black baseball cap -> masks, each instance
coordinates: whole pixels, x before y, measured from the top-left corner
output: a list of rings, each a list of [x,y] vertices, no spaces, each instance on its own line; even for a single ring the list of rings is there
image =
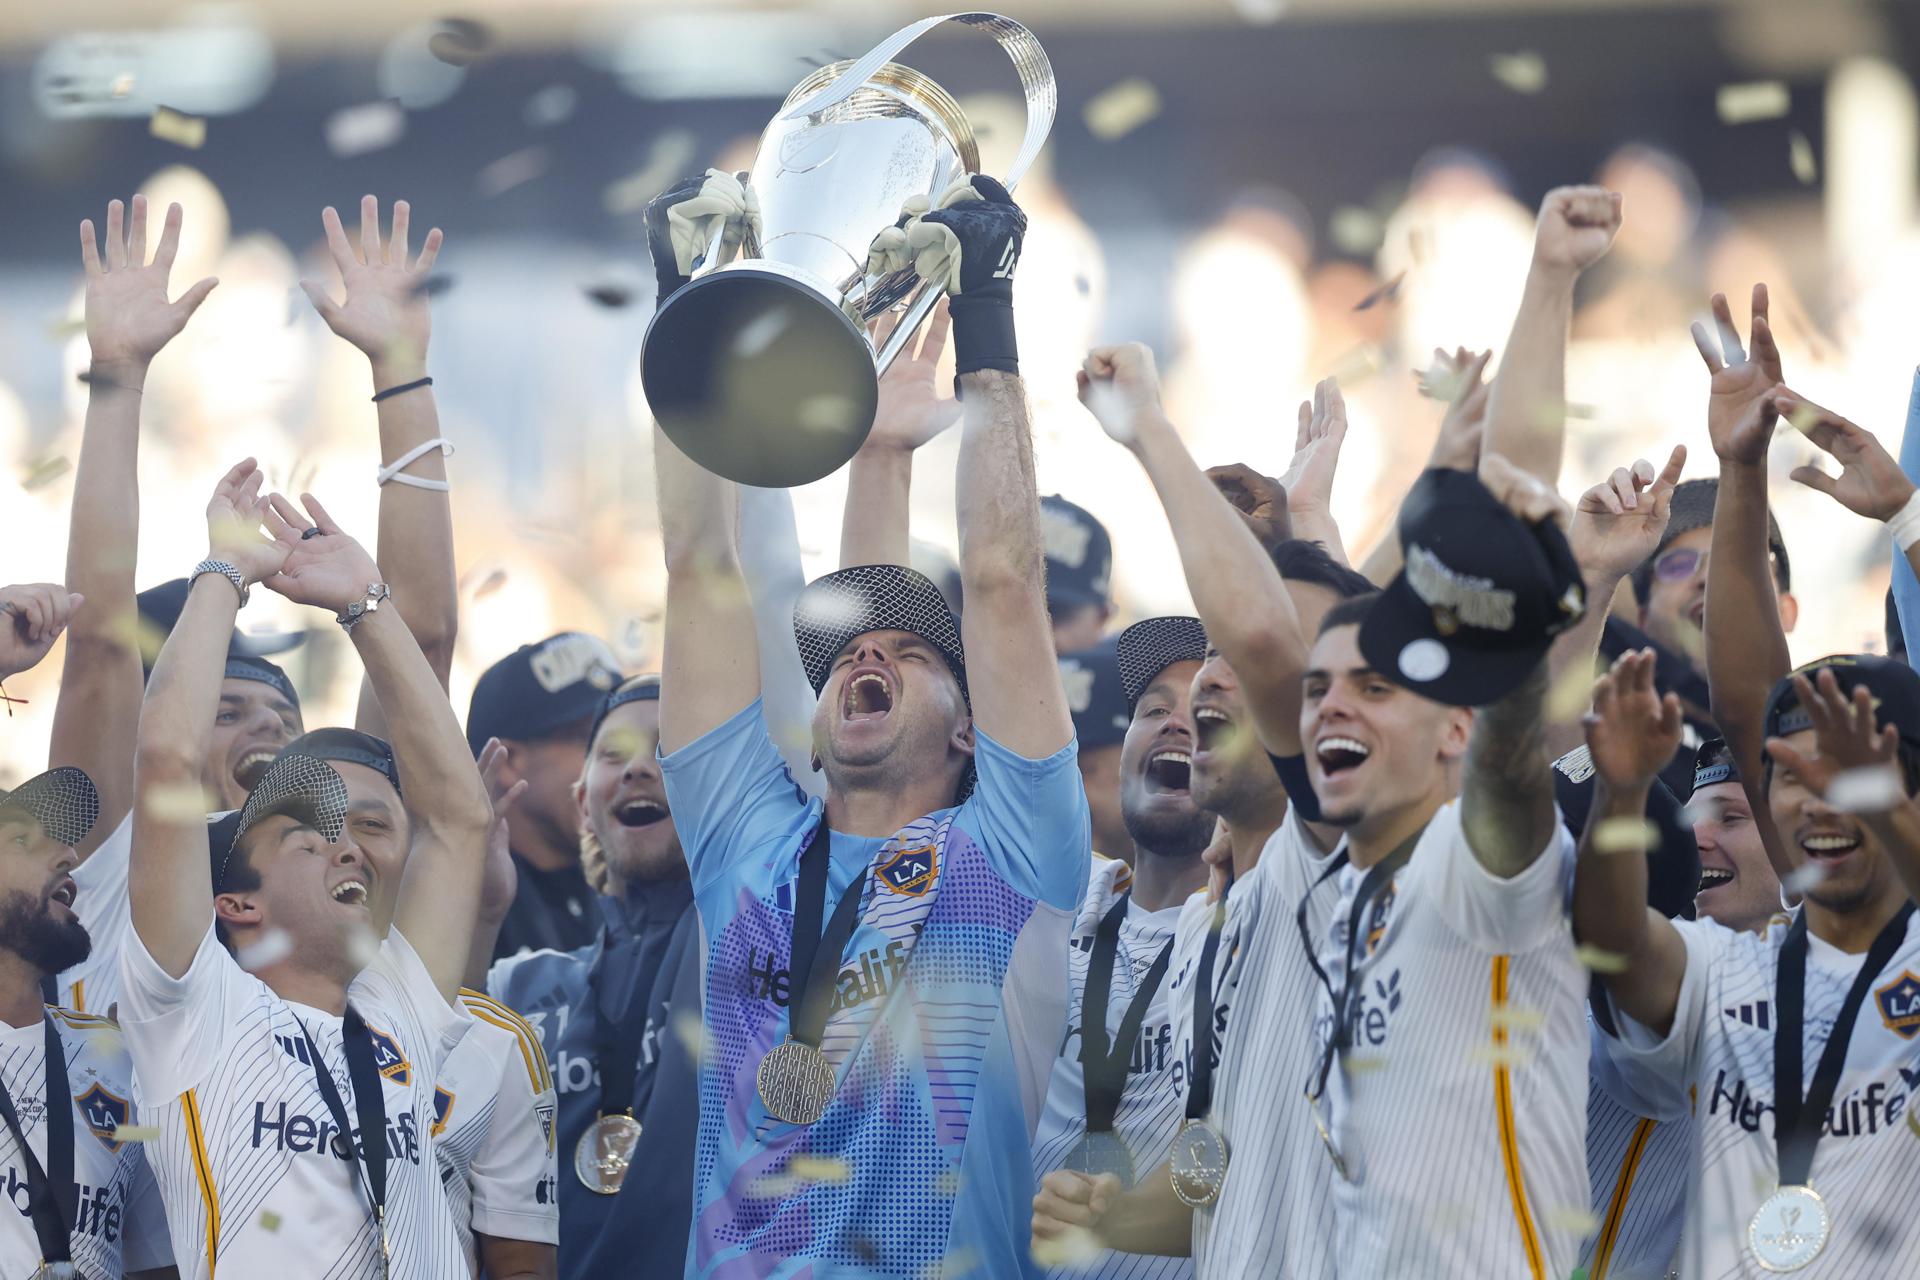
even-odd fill
[[[483,673],[473,691],[466,726],[468,742],[476,758],[490,738],[520,741],[537,741],[573,724],[590,721],[605,694],[621,682],[617,658],[603,640],[581,632],[564,632],[516,650]]]
[[[187,578],[176,578],[136,594],[135,602],[138,617],[142,625],[141,647],[143,666],[149,674],[161,644],[177,623],[189,593],[190,583]],[[303,631],[250,634],[235,628],[229,646],[229,655],[260,658],[294,649],[304,643],[307,634]]]
[[[1647,904],[1668,918],[1694,918],[1693,902],[1700,882],[1700,854],[1690,823],[1685,820],[1681,801],[1665,783],[1656,777],[1650,789],[1643,815],[1658,834],[1645,854],[1647,870]],[[1595,771],[1588,747],[1583,744],[1553,763],[1555,799],[1568,830],[1578,839],[1590,819],[1595,789]]]
[[[1129,716],[1141,696],[1157,677],[1170,666],[1183,661],[1205,661],[1208,650],[1206,634],[1200,619],[1190,616],[1161,616],[1140,621],[1126,628],[1117,639],[1116,658],[1123,684]]]
[[[590,749],[607,717],[619,707],[638,701],[657,701],[660,696],[661,681],[657,674],[644,674],[629,678],[604,696],[594,717],[588,736],[588,744]]]
[[[1402,507],[1398,526],[1406,566],[1371,607],[1359,630],[1359,649],[1373,669],[1431,700],[1469,708],[1494,702],[1524,681],[1550,648],[1554,637],[1578,621],[1587,608],[1584,580],[1564,533],[1551,520],[1529,525],[1500,503],[1472,472],[1436,468],[1421,475]]]
[[[208,818],[209,850],[213,892],[222,893],[234,849],[249,829],[272,815],[290,816],[318,831],[330,843],[337,841],[344,827],[350,801],[344,782],[330,764],[310,756],[283,752],[278,756],[239,810]]]
[[[1651,555],[1633,570],[1631,577],[1637,601],[1644,603],[1648,597],[1655,563],[1675,539],[1695,529],[1712,526],[1717,500],[1718,478],[1700,478],[1683,482],[1676,486],[1670,500],[1669,524]],[[1790,560],[1778,522],[1769,509],[1768,518],[1768,544],[1780,589],[1784,591],[1791,588]]]
[[[1040,499],[1040,513],[1046,575],[1046,602],[1050,613],[1086,605],[1109,604],[1113,553],[1110,535],[1104,525],[1088,511],[1056,494]]]
[[[1920,751],[1920,673],[1906,664],[1880,656],[1864,654],[1831,655],[1800,667],[1794,673],[1814,682],[1822,669],[1831,670],[1842,694],[1850,699],[1855,689],[1864,685],[1871,692],[1878,728],[1894,726],[1902,743]],[[1782,737],[1813,726],[1811,716],[1802,706],[1790,675],[1775,683],[1765,707],[1764,732],[1767,738]]]
[[[1695,753],[1690,797],[1706,787],[1740,780],[1734,755],[1725,739],[1716,737],[1702,741]]]
[[[964,699],[969,695],[959,626],[937,585],[911,568],[894,565],[868,565],[842,569],[808,583],[794,603],[794,634],[809,682],[817,694],[824,688],[835,660],[850,641],[860,635],[877,630],[904,630],[919,637],[940,652],[960,687]]]
[[[11,813],[24,814],[37,822],[49,837],[59,844],[72,847],[84,840],[98,819],[100,803],[96,788],[87,774],[77,767],[61,766],[44,772],[26,780],[11,791],[0,791],[0,815]]]
[[[402,790],[395,757],[391,745],[383,739],[354,729],[331,727],[310,731],[293,740],[282,749],[280,755],[304,755],[321,761],[358,764],[372,769],[386,777],[397,794]]]
[[[1112,637],[1088,649],[1058,656],[1058,665],[1079,748],[1084,752],[1121,743],[1130,723],[1129,704],[1118,661],[1118,637]]]
[[[290,678],[283,669],[265,658],[229,652],[224,672],[225,678],[255,681],[270,686],[282,695],[297,711],[301,708],[298,695]]]

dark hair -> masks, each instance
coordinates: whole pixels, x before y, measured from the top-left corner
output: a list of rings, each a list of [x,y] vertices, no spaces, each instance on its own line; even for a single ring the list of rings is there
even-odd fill
[[[1320,542],[1301,539],[1289,539],[1278,544],[1272,549],[1271,558],[1283,579],[1326,587],[1345,600],[1377,592],[1377,587],[1362,574],[1336,561]]]
[[[1323,616],[1318,634],[1323,636],[1329,631],[1338,627],[1361,624],[1368,615],[1381,593],[1376,590],[1366,594],[1350,596],[1338,603]]]
[[[246,837],[235,842],[223,868],[219,885],[215,889],[216,897],[222,894],[253,892],[263,888],[263,881],[246,848]],[[215,912],[216,940],[230,953],[236,952],[236,943],[224,921]]]

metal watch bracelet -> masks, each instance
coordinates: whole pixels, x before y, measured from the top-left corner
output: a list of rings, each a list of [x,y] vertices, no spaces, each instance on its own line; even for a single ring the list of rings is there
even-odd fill
[[[241,570],[231,563],[209,558],[198,563],[189,575],[189,587],[203,575],[213,573],[223,576],[231,582],[239,595],[239,603],[243,607],[248,603],[250,596],[250,588]]]

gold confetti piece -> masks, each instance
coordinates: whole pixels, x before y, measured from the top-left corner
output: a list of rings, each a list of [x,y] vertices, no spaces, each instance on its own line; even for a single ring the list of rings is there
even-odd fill
[[[1545,1221],[1549,1227],[1576,1237],[1587,1237],[1600,1225],[1600,1220],[1585,1206],[1555,1206],[1548,1210]]]
[[[1784,82],[1777,80],[1725,84],[1719,87],[1716,96],[1716,111],[1721,122],[1728,125],[1739,125],[1786,116],[1791,104],[1789,89]]]
[[[544,174],[548,166],[548,152],[544,146],[531,146],[508,154],[486,166],[476,177],[476,189],[484,198],[496,197]]]
[[[1111,86],[1090,99],[1083,110],[1083,118],[1090,132],[1104,141],[1114,141],[1135,130],[1159,114],[1162,108],[1161,95],[1155,86],[1144,78],[1132,77]]]
[[[798,1154],[789,1161],[788,1170],[794,1177],[803,1181],[829,1183],[842,1183],[848,1181],[850,1170],[846,1162],[837,1158]]]
[[[1500,1006],[1491,1011],[1490,1022],[1492,1029],[1513,1032],[1533,1032],[1543,1029],[1546,1023],[1546,1016],[1543,1010],[1513,1006]]]
[[[1343,1066],[1348,1075],[1360,1075],[1369,1074],[1383,1069],[1389,1064],[1386,1055],[1373,1054],[1375,1055],[1352,1054],[1343,1057]]]
[[[1356,312],[1366,311],[1383,302],[1390,302],[1396,300],[1401,287],[1406,278],[1407,272],[1404,270],[1361,300],[1353,309]]]
[[[207,121],[203,118],[190,116],[161,105],[155,111],[150,121],[150,131],[153,136],[188,149],[199,149],[204,145],[207,131]]]
[[[1590,705],[1593,680],[1592,672],[1583,664],[1577,664],[1557,677],[1550,687],[1545,704],[1548,722],[1565,724],[1577,720]]]
[[[1811,889],[1818,886],[1827,878],[1828,870],[1818,862],[1809,861],[1790,873],[1781,883],[1782,892],[1791,895],[1802,895]]]
[[[72,337],[85,331],[85,316],[61,314],[50,318],[46,327],[48,336],[58,341]]]
[[[633,173],[608,185],[602,192],[602,205],[610,215],[639,213],[651,199],[679,177],[696,154],[697,142],[692,132],[682,127],[665,131],[654,140],[644,165]]]
[[[181,823],[203,823],[212,808],[207,794],[198,783],[156,784],[146,788],[142,797],[145,813],[159,821]]]
[[[1378,249],[1384,238],[1384,222],[1373,210],[1357,206],[1344,206],[1335,210],[1329,219],[1329,234],[1334,244],[1341,252],[1355,256],[1369,256]]]
[[[397,143],[403,135],[406,121],[405,113],[398,103],[391,101],[378,101],[347,107],[334,112],[326,121],[325,132],[328,149],[337,157],[346,158],[382,149]]]
[[[118,1142],[140,1142],[159,1141],[161,1134],[159,1127],[153,1125],[121,1124],[116,1127],[113,1133],[114,1140]]]
[[[63,477],[73,466],[65,456],[54,456],[39,460],[29,465],[20,483],[22,488],[28,491],[34,491],[44,487]]]
[[[1607,951],[1589,944],[1581,944],[1576,949],[1575,957],[1582,966],[1593,972],[1605,974],[1612,974],[1625,972],[1628,966],[1627,956]]]
[[[1818,171],[1812,145],[1804,132],[1797,129],[1790,132],[1789,140],[1789,159],[1791,170],[1798,181],[1803,185],[1811,186],[1817,181]]]
[[[132,94],[135,83],[135,78],[131,72],[123,72],[114,79],[110,91],[113,98],[123,100]]]
[[[1907,1126],[1916,1136],[1920,1136],[1920,1108],[1910,1108],[1907,1113]]]
[[[492,42],[491,31],[481,23],[466,18],[448,18],[440,20],[442,29],[429,37],[427,47],[430,54],[440,61],[452,66],[468,67],[485,54]]]
[[[698,1063],[703,1062],[706,1055],[706,1033],[700,1014],[684,1009],[671,1014],[669,1027],[689,1055]]]
[[[1827,790],[1827,801],[1835,809],[1843,813],[1864,814],[1883,813],[1893,808],[1906,797],[1900,772],[1893,765],[1876,765],[1844,770],[1834,777]]]
[[[271,928],[254,944],[239,949],[235,956],[235,961],[244,971],[255,972],[279,962],[292,954],[294,948],[291,936],[284,929]]]
[[[262,1230],[272,1233],[277,1232],[282,1222],[281,1216],[272,1210],[263,1209],[257,1219]]]
[[[1797,431],[1806,434],[1821,421],[1820,415],[1814,407],[1805,401],[1797,401],[1794,410],[1786,416],[1788,423]]]
[[[1030,1251],[1035,1262],[1042,1267],[1082,1267],[1092,1264],[1103,1254],[1104,1249],[1092,1232],[1084,1228],[1075,1226],[1069,1228],[1059,1236],[1051,1239],[1033,1238]]]
[[[1537,1049],[1527,1045],[1490,1043],[1477,1047],[1472,1058],[1479,1065],[1512,1069],[1524,1068],[1532,1063],[1538,1056]]]
[[[1376,348],[1370,344],[1362,344],[1349,350],[1336,358],[1326,376],[1335,378],[1345,390],[1376,375],[1381,367],[1380,357]]]
[[[1523,95],[1537,94],[1545,88],[1548,81],[1548,71],[1545,59],[1536,51],[1524,50],[1509,54],[1491,54],[1488,59],[1489,70],[1493,77],[1508,89]]]
[[[1598,853],[1643,853],[1657,846],[1659,838],[1659,828],[1651,821],[1643,817],[1618,817],[1604,820],[1594,826],[1589,846]]]

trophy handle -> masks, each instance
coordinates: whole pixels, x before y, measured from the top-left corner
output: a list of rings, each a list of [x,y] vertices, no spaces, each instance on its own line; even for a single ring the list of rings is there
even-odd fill
[[[927,31],[949,21],[982,29],[995,38],[1014,64],[1025,94],[1027,124],[1021,147],[1002,184],[1012,193],[1048,138],[1058,108],[1057,86],[1052,66],[1036,37],[1023,24],[1002,15],[984,12],[930,16],[895,32],[815,94],[786,112],[782,118],[792,120],[820,112],[851,97],[881,68]],[[876,371],[883,374],[939,301],[941,290],[925,283],[876,358]]]

